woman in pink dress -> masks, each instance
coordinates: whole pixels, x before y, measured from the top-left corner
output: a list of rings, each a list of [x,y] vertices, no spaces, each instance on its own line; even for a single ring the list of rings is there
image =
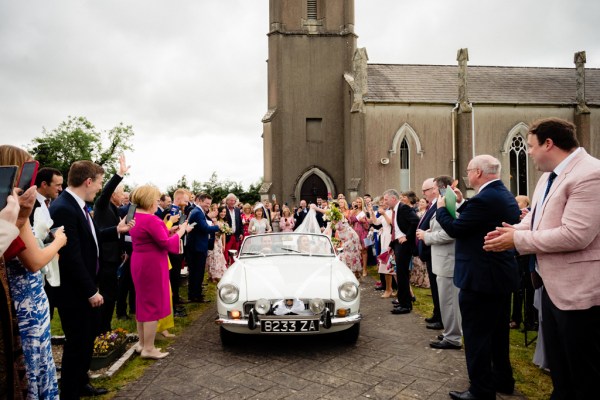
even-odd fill
[[[283,208],[282,215],[279,221],[279,227],[281,232],[293,232],[295,223],[294,219],[289,208],[290,207],[284,206]]]
[[[180,225],[175,235],[169,237],[169,233],[163,221],[153,214],[157,211],[160,192],[156,187],[149,185],[137,187],[131,196],[131,202],[137,205],[137,210],[135,216],[136,225],[131,229],[130,234],[132,241],[131,272],[136,293],[136,317],[139,342],[136,346],[136,350],[141,353],[141,358],[160,359],[166,357],[169,353],[163,353],[155,347],[154,343],[158,321],[171,313],[168,259],[168,252],[178,254],[180,250],[180,239],[187,230],[191,230],[186,223]]]
[[[344,262],[355,275],[358,280],[362,269],[360,240],[354,229],[351,228],[346,220],[336,223],[336,233],[342,244],[343,251],[340,255],[340,260]]]
[[[364,243],[364,240],[367,236],[369,232],[369,222],[366,215],[366,211],[364,208],[364,200],[360,197],[356,197],[355,204],[348,217],[348,221],[357,234],[360,240],[361,257],[362,267],[362,275],[363,277],[367,276],[367,249]]]
[[[251,204],[245,203],[242,209],[241,218],[243,226],[243,233],[244,237],[248,236],[249,234],[248,228],[249,226],[250,221],[253,217],[252,211],[252,207],[249,205]]]

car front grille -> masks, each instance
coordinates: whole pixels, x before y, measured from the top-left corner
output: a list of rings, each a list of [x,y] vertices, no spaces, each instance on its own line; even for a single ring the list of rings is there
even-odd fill
[[[255,301],[249,301],[244,303],[244,316],[247,316],[252,308],[254,307]],[[332,314],[335,313],[335,302],[332,300],[324,300],[325,302],[325,307],[329,309]],[[300,299],[304,304],[305,310],[309,310],[309,300],[311,299]],[[282,299],[274,299],[276,300],[271,300],[271,304],[273,304]]]

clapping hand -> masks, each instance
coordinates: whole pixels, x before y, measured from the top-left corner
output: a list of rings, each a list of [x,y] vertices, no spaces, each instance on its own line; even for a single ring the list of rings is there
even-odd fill
[[[421,229],[417,229],[416,232],[416,237],[423,242],[426,231],[425,231]]]
[[[483,249],[486,251],[499,252],[513,249],[515,248],[514,241],[514,233],[516,229],[512,225],[502,222],[503,227],[499,227],[494,231],[490,232],[485,236]]]
[[[64,226],[61,226],[54,231],[54,242],[59,243],[61,248],[65,246],[67,242],[67,237],[64,231]]]

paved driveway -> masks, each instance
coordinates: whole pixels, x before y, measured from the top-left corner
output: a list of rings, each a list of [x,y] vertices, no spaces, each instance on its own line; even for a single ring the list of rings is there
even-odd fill
[[[448,392],[452,390],[464,390],[469,387],[463,350],[433,350],[427,345],[439,332],[426,329],[423,318],[416,314],[392,315],[389,299],[380,299],[380,293],[372,290],[374,282],[369,278],[361,288],[363,320],[359,340],[355,346],[348,346],[324,337],[265,337],[257,338],[242,336],[240,345],[226,349],[221,348],[217,327],[213,321],[217,312],[214,307],[208,311],[179,337],[169,349],[171,355],[151,366],[140,380],[129,385],[117,393],[117,399],[291,399],[449,399]],[[504,396],[505,399],[522,399],[518,396]]]

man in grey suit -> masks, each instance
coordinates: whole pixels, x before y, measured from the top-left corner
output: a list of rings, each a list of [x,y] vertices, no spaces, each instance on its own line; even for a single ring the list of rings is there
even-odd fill
[[[426,231],[417,229],[416,236],[431,248],[431,256],[432,270],[436,277],[442,322],[444,327],[442,338],[430,343],[430,347],[438,349],[462,349],[462,338],[461,317],[458,298],[459,290],[453,283],[455,259],[455,240],[446,233],[433,215],[430,221],[430,228]],[[453,190],[450,186],[454,180],[448,176],[441,176],[433,180],[435,185],[438,189]]]

